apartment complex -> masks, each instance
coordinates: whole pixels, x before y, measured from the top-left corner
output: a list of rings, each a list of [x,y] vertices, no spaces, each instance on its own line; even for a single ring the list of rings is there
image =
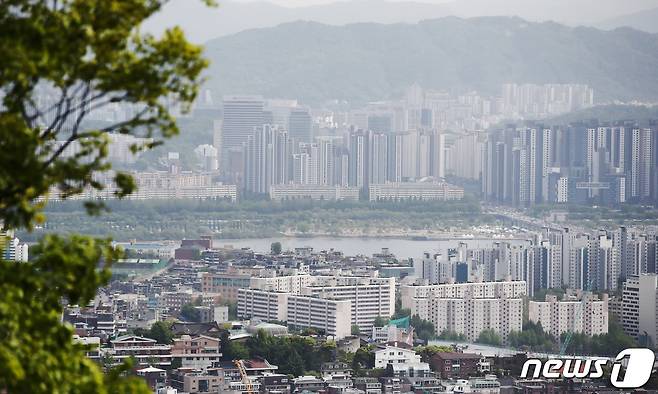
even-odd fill
[[[444,182],[426,181],[428,182],[385,183],[381,184],[371,184],[369,187],[369,201],[390,200],[396,201],[403,200],[438,200],[442,201],[457,200],[464,198],[464,189]]]
[[[244,275],[204,273],[201,280],[202,292],[207,293],[215,293],[220,294],[222,298],[231,301],[236,301],[238,296],[238,290],[244,288],[249,288],[251,277]]]
[[[556,338],[560,338],[560,335],[566,332],[583,333],[589,336],[605,334],[608,332],[608,298],[605,293],[600,300],[597,296],[590,293],[581,294],[581,299],[575,299],[559,301],[555,295],[547,295],[546,300],[541,302],[533,301],[529,301],[528,311],[529,321],[541,324],[544,331],[552,335]]]
[[[490,132],[484,153],[482,177],[482,192],[487,200],[517,206],[530,206],[549,202],[616,206],[627,203],[657,203],[658,191],[654,185],[658,167],[655,163],[655,151],[658,144],[658,124],[654,121],[646,125],[637,122],[620,120],[613,122],[580,122],[558,127],[545,127],[539,124],[533,127],[513,126]]]
[[[211,173],[200,173],[189,171],[180,172],[160,171],[153,172],[131,172],[136,185],[136,190],[123,198],[131,200],[160,200],[183,199],[210,200],[228,200],[232,202],[237,201],[237,185],[217,183],[213,179]],[[92,200],[96,199],[107,200],[117,199],[117,194],[118,189],[115,184],[112,173],[104,173],[96,176],[95,180],[107,186],[102,190],[87,188],[82,193],[68,197],[68,199],[79,200]],[[62,200],[59,190],[55,188],[50,193],[49,200],[54,201]]]
[[[354,187],[348,187],[328,185],[296,184],[285,184],[283,185],[271,185],[269,194],[271,199],[276,201],[287,200],[306,199],[332,201],[359,201],[359,189]]]
[[[506,342],[510,331],[522,331],[523,297],[526,293],[526,283],[522,281],[504,281],[496,282],[445,284],[418,286],[401,286],[402,302],[402,307],[410,309],[412,314],[433,322],[437,334],[446,331],[465,335],[469,341],[476,341],[483,330],[491,329]]]
[[[371,329],[375,318],[379,316],[390,316],[394,313],[395,301],[395,278],[329,277],[325,276],[295,275],[267,278],[252,278],[250,289],[239,289],[238,294],[238,315],[242,317],[284,321],[291,325],[299,327],[311,327],[321,329],[340,338],[350,335],[351,325],[357,325],[364,330]]]
[[[287,310],[287,324],[294,327],[309,327],[324,330],[328,335],[332,335],[339,339],[351,335],[352,317],[351,307],[352,303],[348,300],[338,300],[304,296],[291,296],[288,297]]]

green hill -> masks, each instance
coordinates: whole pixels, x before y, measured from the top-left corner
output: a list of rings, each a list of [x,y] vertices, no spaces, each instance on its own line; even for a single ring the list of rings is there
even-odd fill
[[[487,17],[466,19],[448,17],[412,24],[354,24],[343,26],[330,26],[312,22],[294,22],[271,28],[250,30],[210,41],[205,47],[212,62],[209,87],[219,94],[248,93],[265,95],[269,97],[290,97],[313,103],[334,99],[361,102],[397,96],[416,81],[426,88],[449,89],[475,89],[489,93],[498,93],[501,84],[508,82],[555,83],[586,83],[594,87],[596,102],[614,100],[658,100],[658,36],[626,28],[606,31],[582,27],[573,28],[549,22],[533,23],[511,17]]]

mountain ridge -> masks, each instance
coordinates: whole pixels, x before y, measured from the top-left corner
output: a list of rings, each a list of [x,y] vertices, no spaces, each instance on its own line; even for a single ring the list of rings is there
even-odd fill
[[[385,24],[363,23],[340,26],[332,26],[314,22],[291,22],[272,28],[250,30],[210,41],[206,46],[206,54],[211,60],[209,87],[217,94],[251,93],[274,97],[294,97],[313,104],[333,99],[360,102],[398,97],[409,86],[415,82],[432,89],[476,90],[497,95],[503,83],[587,83],[595,89],[595,99],[598,103],[615,100],[658,101],[658,79],[654,76],[658,65],[658,36],[627,28],[605,31],[589,27],[570,27],[551,22],[529,22],[517,17],[487,17],[471,18],[445,17],[412,24]]]
[[[333,25],[341,25],[359,22],[396,23],[403,22],[410,23],[452,15],[462,17],[492,16],[499,15],[516,15],[529,21],[544,21],[551,20],[572,26],[579,25],[593,26],[600,22],[631,13],[658,7],[658,0],[635,0],[623,3],[616,0],[456,0],[439,3],[430,3],[425,0],[399,1],[377,0],[341,1],[328,4],[304,6],[291,8],[274,4],[265,0],[250,2],[240,2],[225,0],[220,1],[220,7],[213,9],[206,8],[200,0],[170,0],[158,14],[146,22],[145,29],[158,34],[167,26],[180,25],[194,42],[201,43],[219,37],[254,28],[274,27],[282,23],[304,20],[313,21]]]
[[[631,26],[636,29],[655,34],[658,33],[658,13],[658,7],[641,11],[612,18],[597,24],[597,27],[604,29],[613,29],[627,26]]]

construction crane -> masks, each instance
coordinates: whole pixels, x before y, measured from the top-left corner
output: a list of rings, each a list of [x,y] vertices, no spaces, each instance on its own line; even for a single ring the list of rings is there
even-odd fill
[[[233,360],[234,363],[238,369],[239,372],[243,383],[244,383],[245,387],[244,393],[245,392],[249,394],[255,394],[256,392],[254,389],[252,382],[249,378],[246,372],[246,370],[242,361],[240,360]]]
[[[581,319],[587,303],[588,299],[588,294],[591,293],[592,281],[590,280],[587,285],[587,288],[583,292],[581,297],[581,301],[577,307],[573,321],[574,323],[574,329],[568,332],[563,343],[561,345],[560,351],[560,355],[564,356],[576,330],[575,327],[576,322]]]

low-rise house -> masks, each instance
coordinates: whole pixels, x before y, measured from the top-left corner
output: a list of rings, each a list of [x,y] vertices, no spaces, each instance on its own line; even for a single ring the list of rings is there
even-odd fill
[[[429,364],[421,361],[421,356],[411,349],[400,347],[395,343],[392,345],[387,344],[386,346],[375,351],[375,368],[387,369],[387,376],[407,377],[405,376],[427,376],[431,374],[431,370]]]
[[[434,370],[440,378],[444,379],[467,378],[479,374],[479,364],[483,358],[479,355],[470,353],[444,352],[439,352],[434,355],[431,360],[431,363]]]
[[[283,374],[269,373],[264,373],[260,379],[260,383],[261,391],[267,393],[290,394],[291,390],[291,380],[288,376]]]
[[[334,376],[339,376],[344,377],[351,378],[352,374],[352,370],[347,363],[339,362],[328,362],[322,364],[320,371],[323,378],[330,378]]]
[[[419,394],[440,392],[444,391],[443,387],[440,380],[436,378],[432,377],[408,377],[404,379],[409,383],[411,387],[411,391]]]
[[[100,360],[101,351],[100,350],[101,338],[97,337],[81,337],[75,334],[73,337],[74,342],[79,343],[88,347],[86,352],[86,356],[92,360],[96,361]]]
[[[172,387],[179,391],[192,394],[203,393],[219,393],[225,386],[225,382],[223,370],[216,368],[210,368],[205,371],[196,370],[191,368],[180,368],[171,372],[170,380]]]
[[[112,348],[103,350],[105,354],[111,357],[114,366],[120,364],[125,360],[132,357],[135,358],[137,367],[154,366],[166,369],[171,366],[172,357],[170,345],[158,344],[156,340],[132,335],[127,335],[115,339],[111,341]]]
[[[381,394],[382,390],[382,385],[377,378],[371,377],[360,377],[353,379],[354,387],[362,391],[366,394]]]
[[[222,354],[220,348],[220,339],[202,335],[197,336],[183,335],[180,338],[174,339],[172,349],[172,358],[181,360],[180,366],[198,369],[205,369],[211,366],[221,358]]]
[[[384,394],[395,394],[406,393],[409,389],[410,385],[408,383],[404,383],[402,379],[398,377],[380,377],[379,380],[381,384],[381,392]]]
[[[314,392],[315,391],[324,390],[326,386],[325,381],[314,376],[301,376],[293,379],[293,393],[300,393],[306,391]]]
[[[143,368],[136,371],[138,376],[142,377],[146,381],[147,385],[152,389],[150,390],[156,390],[165,386],[167,376],[167,372],[165,370],[149,366],[150,367]]]

